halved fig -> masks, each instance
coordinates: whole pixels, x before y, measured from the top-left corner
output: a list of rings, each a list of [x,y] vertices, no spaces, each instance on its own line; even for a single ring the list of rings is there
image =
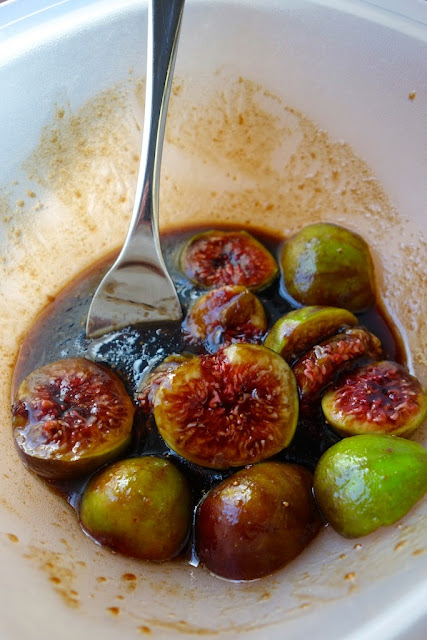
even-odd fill
[[[268,286],[278,273],[278,267],[276,261],[270,253],[262,244],[246,231],[209,231],[198,234],[191,239],[184,249],[181,256],[181,267],[185,275],[195,283],[207,288],[228,285],[241,285],[253,290]]]
[[[297,302],[304,305],[328,305],[345,308],[355,312],[360,312],[370,307],[375,300],[374,268],[368,245],[361,236],[343,227],[329,223],[317,223],[305,227],[286,242],[281,257],[281,263],[285,287],[290,296]]]
[[[349,436],[361,434],[384,434],[400,436],[409,436],[420,426],[427,414],[427,397],[418,380],[397,363],[389,361],[381,361],[368,364],[353,372],[343,376],[336,387],[328,391],[322,398],[322,408],[327,421],[336,432],[343,436]]]
[[[158,562],[166,560],[177,555],[186,543],[192,519],[192,506],[191,491],[183,474],[168,460],[153,455],[117,461],[93,476],[86,488],[82,500],[80,511],[80,520],[85,531],[97,541],[125,555]]]
[[[358,320],[350,311],[334,307],[316,306],[307,306],[290,312],[278,320],[268,333],[264,345],[279,353],[290,365],[307,350],[321,340],[328,338],[346,325],[357,325]]]
[[[259,342],[267,329],[267,318],[261,302],[245,287],[238,285],[228,285],[208,292],[199,299],[190,310],[183,324],[183,330],[191,343],[204,342],[208,351],[213,352],[217,351],[220,346],[238,342]]]
[[[150,413],[153,407],[153,401],[155,393],[161,383],[168,374],[195,356],[193,354],[185,353],[180,354],[172,354],[167,357],[144,378],[138,388],[135,394],[135,401],[139,408],[145,413]]]
[[[303,355],[292,368],[296,378],[302,403],[306,403],[317,400],[326,387],[330,385],[343,368],[362,358],[378,359],[382,352],[380,340],[364,327],[352,327],[314,346]]]
[[[265,462],[244,469],[234,474],[212,489],[201,502],[196,512],[196,554],[209,570],[222,577],[235,580],[253,580],[269,574],[284,566],[302,552],[319,530],[321,525],[320,515],[312,494],[312,474],[302,466],[275,462]]]
[[[45,365],[34,371],[22,381],[16,393],[12,410],[13,433],[19,451],[28,467],[40,475],[52,479],[62,479],[90,472],[123,452],[130,443],[134,412],[134,408],[122,382],[113,372],[103,366],[82,358],[72,358],[58,361]]]
[[[260,345],[236,344],[224,348],[216,354],[196,357],[169,374],[157,390],[154,399],[154,414],[158,430],[168,446],[184,458],[201,466],[219,469],[225,469],[261,461],[277,453],[289,444],[295,432],[298,415],[298,395],[294,376],[289,366],[278,354]]]

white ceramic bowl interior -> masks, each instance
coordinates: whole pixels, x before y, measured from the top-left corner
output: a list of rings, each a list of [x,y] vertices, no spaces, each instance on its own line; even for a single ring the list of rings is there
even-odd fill
[[[0,339],[1,445],[0,494],[0,639],[10,640],[140,637],[171,638],[209,637],[366,639],[424,638],[427,594],[425,505],[419,504],[398,524],[359,540],[345,540],[327,528],[293,564],[268,578],[248,584],[229,583],[182,562],[156,566],[117,556],[97,546],[82,533],[73,512],[20,464],[10,433],[10,378],[20,340],[39,311],[74,275],[122,242],[131,209],[142,121],[141,96],[145,64],[146,6],[142,0],[69,0],[50,2],[16,0],[0,5],[0,303],[2,322]],[[177,227],[194,222],[233,220],[286,235],[313,220],[334,220],[361,232],[372,245],[381,294],[408,347],[410,366],[426,384],[427,305],[425,264],[427,179],[426,134],[426,28],[423,2],[359,2],[348,0],[188,0],[185,10],[164,153],[161,194],[162,226]]]

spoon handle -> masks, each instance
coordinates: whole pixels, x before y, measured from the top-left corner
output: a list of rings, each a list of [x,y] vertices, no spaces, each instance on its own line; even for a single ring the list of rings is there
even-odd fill
[[[174,286],[165,266],[161,251],[159,237],[159,190],[161,159],[166,118],[181,21],[185,0],[149,0],[146,90],[144,124],[140,165],[133,211],[126,240],[116,261],[104,278],[94,295],[87,319],[86,333],[88,337],[97,337],[109,331],[140,322],[154,322],[182,319],[182,310]]]
[[[159,238],[159,187],[161,162],[165,125],[178,41],[179,31],[184,4],[184,0],[149,0],[148,27],[147,67],[144,124],[140,166],[133,212],[127,237],[121,253],[118,262],[143,256],[144,260],[151,259],[155,263],[157,259],[161,268],[166,272],[161,252]],[[156,253],[152,253],[155,246]]]
[[[149,0],[148,27],[147,68],[144,125],[141,156],[141,167],[138,179],[137,192],[141,194],[140,202],[136,199],[129,237],[132,231],[132,222],[136,227],[147,222],[152,222],[155,230],[154,234],[158,239],[158,198],[161,160],[165,125],[173,72],[176,56],[180,25],[184,6],[184,0]]]

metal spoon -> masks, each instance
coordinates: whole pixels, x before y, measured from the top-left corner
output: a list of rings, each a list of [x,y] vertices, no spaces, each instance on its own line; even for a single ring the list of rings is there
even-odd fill
[[[143,137],[140,166],[133,212],[127,237],[118,258],[101,282],[95,293],[89,310],[86,327],[87,338],[98,337],[110,331],[141,322],[158,322],[182,319],[182,310],[174,286],[165,266],[160,247],[158,226],[159,210],[159,185],[161,158],[167,110],[175,60],[184,0],[149,0],[146,93]]]

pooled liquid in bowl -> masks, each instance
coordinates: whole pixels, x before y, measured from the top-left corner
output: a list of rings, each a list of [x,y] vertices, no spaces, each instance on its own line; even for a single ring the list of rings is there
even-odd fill
[[[156,326],[144,325],[134,326],[112,332],[98,339],[88,340],[85,335],[85,324],[90,302],[97,285],[112,262],[114,256],[109,256],[94,265],[69,284],[43,311],[23,341],[15,368],[13,387],[14,393],[21,381],[38,367],[65,358],[84,357],[107,365],[123,380],[129,395],[133,397],[148,374],[169,355],[182,352],[200,354],[205,352],[203,344],[189,341],[183,332],[181,322]],[[132,444],[122,457],[159,456],[172,460],[185,475],[191,487],[193,500],[195,506],[209,490],[233,473],[233,469],[209,469],[195,464],[178,455],[170,449],[159,434],[152,416],[137,415],[133,430]],[[275,456],[274,460],[297,464],[313,471],[321,455],[340,438],[329,428],[318,406],[314,415],[301,414],[292,443]],[[180,268],[179,259],[185,245],[192,236],[205,230],[200,228],[162,235],[162,245],[166,263],[177,288],[185,317],[189,309],[207,290],[186,279]],[[404,363],[405,357],[403,347],[396,331],[378,306],[358,315],[358,322],[379,337],[382,343],[384,358]],[[294,308],[281,292],[280,278],[276,277],[273,282],[257,294],[266,312],[269,327]],[[93,472],[75,480],[49,482],[79,513],[82,495]],[[270,235],[251,232],[278,261],[284,239]],[[189,542],[180,556],[187,560],[194,557],[194,533],[190,533]]]

